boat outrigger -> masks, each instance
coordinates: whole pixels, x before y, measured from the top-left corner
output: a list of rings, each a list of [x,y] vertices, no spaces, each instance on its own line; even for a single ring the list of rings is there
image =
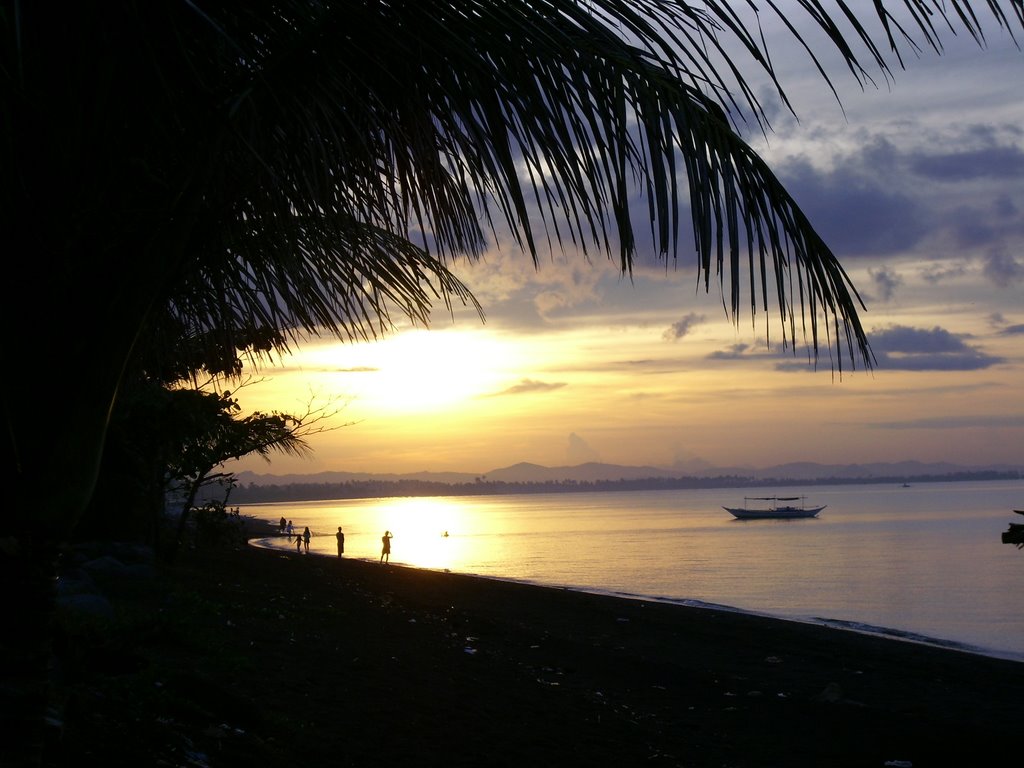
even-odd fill
[[[735,517],[742,520],[753,519],[791,519],[816,517],[827,505],[815,506],[806,506],[805,497],[785,497],[774,496],[770,497],[745,497],[743,508],[722,507]],[[770,503],[765,507],[749,507],[749,501],[765,501]]]
[[[1009,523],[1008,530],[1002,533],[1002,542],[1015,545],[1020,549],[1024,549],[1024,523]],[[1024,510],[1016,510],[1015,508],[1014,512],[1024,516]]]

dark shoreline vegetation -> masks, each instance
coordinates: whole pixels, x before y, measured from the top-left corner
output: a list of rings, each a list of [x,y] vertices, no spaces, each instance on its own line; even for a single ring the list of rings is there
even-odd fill
[[[97,591],[90,600],[61,602],[58,641],[60,710],[47,765],[168,766],[357,766],[380,765],[494,767],[537,766],[886,766],[1002,765],[1019,746],[1019,728],[1024,719],[1024,663],[752,615],[648,602],[445,573],[248,547],[244,539],[275,535],[268,523],[242,515],[230,540],[200,542],[171,565],[132,562],[128,551],[79,551]]]
[[[240,484],[231,491],[230,501],[234,504],[245,504],[319,500],[421,496],[460,496],[622,491],[768,487],[921,483],[1011,480],[1021,479],[1021,472],[993,471],[968,471],[941,475],[800,479],[788,478],[760,479],[738,476],[659,478],[587,481],[579,480],[524,482],[481,480],[464,483],[452,483],[414,479],[386,480],[351,480],[332,483]]]

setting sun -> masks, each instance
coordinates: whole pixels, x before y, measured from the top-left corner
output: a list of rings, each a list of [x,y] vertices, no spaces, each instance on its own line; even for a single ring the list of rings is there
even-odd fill
[[[372,343],[332,343],[309,348],[296,356],[305,380],[315,392],[332,393],[351,400],[354,410],[396,415],[424,414],[439,411],[478,397],[486,396],[507,387],[523,357],[517,345],[481,331],[412,330]]]
[[[417,412],[437,410],[485,393],[495,388],[500,380],[502,351],[501,347],[474,334],[456,331],[414,331],[380,342],[370,353],[377,369],[371,379],[372,383],[361,396],[379,407],[398,412]]]

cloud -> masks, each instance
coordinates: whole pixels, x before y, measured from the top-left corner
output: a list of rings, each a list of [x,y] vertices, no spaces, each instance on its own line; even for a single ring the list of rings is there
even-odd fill
[[[747,350],[751,348],[750,345],[743,343],[737,343],[725,350],[717,350],[707,355],[707,359],[720,360],[732,360],[743,359],[746,355]]]
[[[906,429],[961,429],[966,428],[989,429],[1012,428],[1024,426],[1024,416],[1007,415],[997,416],[946,416],[900,421],[881,422],[869,424],[870,428],[899,430]]]
[[[874,333],[872,337],[873,343],[886,352],[895,353],[955,353],[967,348],[960,338],[937,326],[929,330],[914,328],[906,326],[895,325]]]
[[[509,246],[504,250],[494,249],[478,260],[459,260],[452,271],[465,282],[486,311],[488,319],[500,321],[504,328],[537,331],[577,314],[592,314],[594,306],[604,306],[606,286],[621,279],[619,269],[607,259],[588,260],[586,254],[568,247],[565,252],[542,260],[534,267],[527,255]]]
[[[1003,358],[986,354],[981,350],[966,344],[963,338],[937,326],[929,330],[896,325],[869,333],[869,339],[876,356],[879,370],[936,371],[964,371],[985,369],[1004,362]]]
[[[1024,266],[1005,251],[1000,250],[991,252],[984,260],[983,273],[996,285],[1001,286],[1024,279]]]
[[[519,383],[499,392],[492,394],[491,396],[517,395],[552,391],[566,386],[566,382],[543,382],[530,379],[522,379]]]
[[[924,116],[884,124],[878,128],[850,131],[840,125],[811,121],[800,134],[809,140],[785,139],[786,150],[770,163],[809,219],[840,259],[862,256],[898,255],[929,245],[936,257],[964,258],[964,250],[1002,248],[1012,251],[1024,232],[1019,214],[1020,198],[1015,183],[1024,173],[1024,149],[1019,128],[1008,124],[965,124],[954,120],[938,123]],[[949,250],[953,242],[960,246],[959,253]]]
[[[688,313],[681,319],[673,324],[663,332],[662,338],[667,341],[676,341],[685,336],[697,325],[705,321],[706,317],[703,315],[695,313]]]
[[[996,330],[999,335],[1007,336],[1024,334],[1024,324],[1013,324],[1000,312],[995,312],[990,314],[988,320],[991,327]]]
[[[776,371],[808,372],[816,369],[820,363],[815,361],[812,348],[802,343],[795,343],[791,340],[784,344],[780,343],[771,344],[762,339],[755,344],[736,343],[727,348],[714,351],[706,355],[704,359],[716,361],[742,361],[770,367]]]
[[[1013,199],[1006,195],[998,195],[994,201],[993,209],[997,216],[1001,218],[1009,218],[1017,216],[1019,209]]]
[[[884,266],[876,270],[869,270],[869,274],[875,287],[881,301],[888,302],[892,300],[898,287],[902,286],[903,280],[896,271],[889,267]]]
[[[739,361],[752,362],[759,365],[771,366],[773,370],[782,371],[806,372],[816,369],[820,362],[815,361],[812,348],[806,344],[790,340],[786,343],[770,343],[762,339],[755,344],[736,343],[725,349],[717,350],[706,355],[704,359],[718,361]],[[828,353],[824,352],[827,366]]]
[[[1024,173],[1024,151],[1015,146],[994,146],[980,149],[939,154],[913,153],[908,158],[908,164],[911,171],[926,178],[938,181],[955,182],[986,178],[1015,179]]]
[[[891,154],[874,145],[863,152],[836,158],[837,165],[831,170],[818,170],[806,159],[791,161],[779,168],[779,175],[805,213],[833,250],[841,257],[848,254],[877,255],[911,249],[931,232],[931,223],[926,210],[916,197],[902,192],[886,178],[892,168],[878,158]]]
[[[568,444],[566,450],[567,459],[569,464],[574,465],[601,460],[598,452],[591,447],[585,440],[575,433],[571,433],[568,438]]]
[[[327,373],[331,374],[340,373],[344,374],[353,373],[357,374],[368,373],[378,373],[381,369],[375,366],[359,366],[339,367],[327,364],[312,365],[304,364],[281,364],[273,366],[273,375],[278,376],[286,374],[298,374],[307,375],[311,373]]]
[[[969,271],[965,264],[954,264],[947,266],[931,266],[921,271],[920,276],[925,281],[934,285],[946,280],[959,278],[965,276]]]

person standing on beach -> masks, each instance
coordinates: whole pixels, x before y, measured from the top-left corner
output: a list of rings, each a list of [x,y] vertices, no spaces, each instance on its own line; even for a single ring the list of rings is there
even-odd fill
[[[390,541],[393,537],[390,531],[386,531],[382,538],[382,544],[381,563],[389,562],[389,558],[391,549]]]
[[[292,520],[288,520],[286,527],[286,532],[288,537],[288,541],[291,542],[294,530]]]
[[[298,535],[295,536],[296,549],[297,553],[302,554],[302,537]]]
[[[311,532],[307,525],[304,530],[302,537],[305,551],[308,555],[311,536]]]
[[[279,522],[279,533],[285,533],[287,523],[286,519],[282,516]]]
[[[344,546],[345,536],[341,526],[339,526],[337,532],[336,536],[337,540],[337,553],[339,558],[343,556],[344,550]]]

